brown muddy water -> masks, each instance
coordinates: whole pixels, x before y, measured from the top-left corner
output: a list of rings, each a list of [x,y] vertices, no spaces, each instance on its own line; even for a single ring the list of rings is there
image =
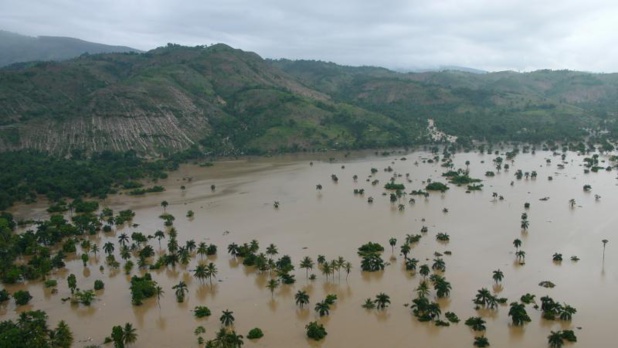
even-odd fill
[[[546,347],[550,330],[574,329],[581,347],[599,347],[611,345],[615,337],[614,315],[618,312],[617,239],[618,219],[618,191],[615,171],[584,174],[581,157],[569,152],[562,170],[557,165],[562,159],[547,152],[518,155],[508,171],[503,170],[490,179],[483,174],[493,169],[492,154],[465,153],[454,155],[455,168],[465,168],[465,161],[470,161],[470,176],[483,179],[484,190],[465,193],[465,188],[452,186],[445,194],[433,193],[426,199],[415,196],[416,204],[406,204],[402,212],[385,197],[383,186],[395,172],[402,175],[397,181],[406,184],[406,191],[425,188],[424,180],[444,181],[440,175],[447,170],[438,163],[422,163],[433,155],[418,152],[382,157],[368,155],[349,159],[337,154],[333,163],[318,157],[288,157],[217,162],[213,167],[184,166],[162,183],[168,191],[139,198],[120,195],[110,197],[101,204],[117,211],[129,208],[135,210],[137,228],[124,227],[107,236],[101,234],[92,238],[100,247],[109,240],[117,244],[117,234],[138,231],[149,234],[163,228],[161,200],[169,201],[168,212],[174,215],[180,246],[190,239],[218,245],[218,255],[210,259],[219,269],[216,283],[203,285],[190,274],[201,257],[196,256],[189,265],[152,272],[153,278],[166,290],[159,307],[155,298],[140,306],[131,306],[128,276],[122,271],[98,270],[106,262],[101,254],[85,268],[78,256],[67,264],[67,269],[50,276],[59,282],[58,294],[52,294],[39,283],[24,284],[34,297],[29,306],[16,309],[12,302],[0,308],[0,319],[12,319],[27,308],[47,311],[52,325],[64,319],[73,330],[76,347],[102,343],[114,325],[132,322],[139,333],[135,347],[197,347],[194,329],[200,325],[206,327],[205,339],[212,339],[220,326],[218,319],[223,309],[234,311],[236,332],[245,336],[251,328],[260,327],[266,335],[257,341],[245,340],[245,347],[472,347],[474,333],[463,322],[467,317],[481,315],[487,320],[486,336],[493,347]],[[431,265],[434,252],[452,251],[452,256],[445,255],[447,279],[453,286],[450,298],[439,300],[443,312],[454,311],[463,321],[445,328],[418,322],[404,304],[410,303],[421,276],[408,274],[402,266],[403,257],[397,253],[406,234],[418,234],[423,224],[430,228],[409,255]],[[545,295],[578,308],[571,322],[542,320],[540,311],[526,306],[532,321],[523,327],[512,327],[508,315],[508,305],[489,312],[473,310],[472,298],[483,286],[514,302],[527,293],[536,294],[536,300]],[[261,275],[243,266],[226,253],[228,244],[248,242],[256,238],[263,250],[273,242],[281,255],[290,255],[296,267],[296,284],[279,286],[271,300],[267,274]],[[315,260],[320,253],[330,260],[342,256],[354,265],[350,275],[327,280],[314,268],[317,280],[309,281],[297,263],[307,254]],[[390,236],[398,239],[392,262],[382,273],[361,273],[357,247],[369,241],[382,243],[386,262],[391,257]],[[90,308],[63,303],[59,300],[70,295],[65,278],[75,272],[80,289],[92,288],[95,279],[104,280],[106,286]],[[391,306],[384,311],[364,310],[360,305],[382,291],[391,296]],[[325,324],[328,335],[321,343],[306,339],[304,326],[315,319]],[[312,307],[330,293],[338,294],[338,301],[327,317],[318,318]],[[21,206],[12,211],[19,218],[44,215],[44,206]],[[183,279],[191,289],[185,302],[178,304],[171,287]],[[311,295],[309,309],[300,310],[294,304],[294,293],[302,288]],[[515,262],[513,239],[521,238],[526,256],[524,266]],[[209,306],[213,315],[206,319],[195,319],[191,311],[197,305]],[[492,270],[500,269],[506,274],[501,289],[493,287]],[[538,178],[515,180],[515,170],[538,172]],[[527,234],[520,229],[521,213],[527,212],[530,225]],[[445,244],[435,241],[437,232],[448,232],[451,241]],[[555,252],[563,253],[564,261],[558,265],[551,260]],[[552,290],[537,285],[545,279],[557,284]],[[363,197],[352,193],[355,188],[365,188]],[[184,217],[190,209],[196,213],[192,220]],[[603,239],[609,239],[603,261]],[[331,173],[339,176],[338,184],[331,181]],[[583,192],[585,183],[592,186],[591,192]],[[574,254],[581,259],[578,263],[569,260]],[[380,179],[376,187],[366,180]],[[577,200],[574,208],[569,207],[569,199]],[[495,201],[493,191],[505,198]],[[370,195],[376,199],[372,205],[366,202]],[[149,243],[159,251],[156,238]],[[273,208],[273,201],[280,201],[279,209]],[[372,167],[380,170],[370,178]],[[383,171],[391,165],[393,173]],[[526,212],[525,201],[532,205]]]

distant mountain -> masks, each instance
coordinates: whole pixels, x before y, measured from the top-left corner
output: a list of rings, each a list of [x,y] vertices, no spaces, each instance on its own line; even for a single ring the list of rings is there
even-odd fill
[[[31,37],[0,30],[0,67],[16,63],[34,61],[57,61],[69,59],[77,57],[85,53],[91,54],[106,53],[139,52],[141,51],[128,47],[107,45],[85,41],[76,38],[47,36]]]

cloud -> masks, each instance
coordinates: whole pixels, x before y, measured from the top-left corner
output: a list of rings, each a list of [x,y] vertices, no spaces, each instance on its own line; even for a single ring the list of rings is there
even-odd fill
[[[28,35],[49,35],[70,36],[102,43],[124,45],[146,50],[172,42],[187,45],[197,45],[221,42],[271,58],[316,59],[351,65],[376,65],[394,68],[422,68],[446,65],[458,65],[493,71],[500,70],[567,69],[606,72],[618,72],[618,50],[613,48],[618,27],[618,3],[602,0],[561,0],[534,1],[530,0],[423,0],[378,2],[365,0],[311,1],[263,0],[182,0],[26,0],[16,1],[0,0],[0,28]]]

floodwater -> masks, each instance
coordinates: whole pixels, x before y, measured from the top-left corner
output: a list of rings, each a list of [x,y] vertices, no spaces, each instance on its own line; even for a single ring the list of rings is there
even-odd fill
[[[404,211],[390,203],[383,186],[394,173],[402,175],[396,181],[406,184],[406,192],[424,188],[426,179],[445,182],[441,163],[424,163],[422,159],[434,157],[427,152],[400,153],[385,157],[366,153],[347,158],[337,153],[333,162],[316,156],[269,158],[218,162],[212,167],[183,166],[162,183],[168,191],[143,197],[112,196],[101,204],[117,211],[130,208],[136,211],[135,228],[126,226],[108,235],[99,234],[91,239],[101,246],[110,239],[117,244],[117,234],[138,231],[149,235],[163,228],[161,200],[169,201],[168,212],[174,215],[180,246],[188,239],[217,244],[219,253],[208,260],[215,263],[219,271],[214,285],[202,284],[190,275],[200,257],[196,256],[188,267],[180,266],[152,272],[153,278],[166,290],[159,307],[155,298],[140,306],[131,306],[129,280],[122,269],[110,272],[101,254],[84,269],[80,257],[66,263],[68,268],[50,276],[59,282],[57,295],[43,289],[39,282],[18,286],[28,288],[34,297],[29,306],[16,309],[12,302],[0,308],[1,320],[13,318],[27,308],[47,311],[53,325],[62,318],[72,327],[77,347],[102,343],[114,325],[132,322],[139,333],[135,347],[197,347],[195,328],[200,325],[206,327],[205,339],[212,339],[220,326],[218,319],[223,309],[234,311],[236,332],[245,336],[251,328],[260,327],[266,335],[260,340],[244,342],[247,347],[472,347],[475,333],[463,324],[468,317],[482,315],[487,322],[486,336],[493,347],[545,347],[550,330],[574,329],[581,347],[607,346],[614,340],[614,316],[618,309],[618,282],[616,262],[618,188],[615,171],[584,174],[582,156],[568,152],[563,169],[557,168],[562,158],[540,150],[533,154],[518,154],[508,171],[503,170],[494,177],[485,177],[486,170],[494,170],[493,155],[463,152],[454,156],[455,167],[464,169],[467,160],[471,176],[483,179],[483,190],[466,193],[465,188],[452,186],[445,194],[433,193],[426,199],[415,195],[416,204],[408,204],[409,196],[403,199]],[[424,224],[430,229],[408,255],[430,265],[436,252],[452,251],[446,256],[446,278],[452,285],[451,298],[439,300],[443,312],[454,311],[463,322],[445,328],[417,321],[407,307],[422,276],[405,272],[398,250],[406,234],[418,234]],[[523,327],[511,327],[506,304],[495,311],[475,311],[472,299],[483,286],[514,302],[527,293],[536,294],[536,300],[545,295],[578,309],[571,322],[541,320],[541,312],[526,306],[532,321]],[[296,284],[277,287],[272,298],[266,286],[269,276],[245,267],[227,254],[227,244],[248,242],[257,239],[263,251],[271,242],[278,247],[279,255],[290,255],[296,267]],[[328,280],[314,267],[317,279],[308,281],[298,263],[303,256],[316,257],[325,254],[327,261],[342,256],[354,265],[348,278],[344,273]],[[383,272],[361,273],[357,248],[368,241],[379,242],[385,247],[384,260],[391,258],[390,237],[399,239],[392,260]],[[70,294],[65,277],[75,272],[80,289],[90,289],[97,278],[105,281],[105,287],[90,308],[60,302]],[[384,311],[364,310],[360,305],[382,291],[390,296],[392,305]],[[306,339],[304,326],[315,319],[323,323],[329,335],[319,343]],[[339,297],[328,317],[318,318],[312,307],[332,292]],[[191,289],[185,302],[177,304],[172,287],[183,279]],[[13,212],[20,218],[45,214],[41,205],[17,207]],[[311,304],[302,311],[295,306],[294,295],[300,288],[309,292]],[[522,239],[526,265],[515,262],[513,239]],[[191,311],[196,305],[207,305],[214,315],[206,319],[195,319]],[[493,286],[492,270],[501,269],[505,276],[500,289]],[[515,180],[515,170],[538,172],[538,178]],[[440,231],[450,234],[449,243],[438,243],[434,236]],[[528,213],[529,231],[521,232],[521,213]],[[558,265],[551,260],[555,252],[563,253],[564,261]],[[537,285],[545,279],[557,284],[550,290]],[[352,194],[355,188],[366,190],[363,196]],[[195,212],[193,220],[184,217],[189,209]],[[603,239],[609,239],[603,261]],[[493,191],[504,197],[503,201],[492,198]],[[591,192],[583,192],[584,184],[592,185]],[[569,260],[574,254],[581,259],[577,263]],[[339,177],[338,183],[331,181],[331,173]],[[156,238],[149,243],[159,251]],[[377,179],[381,182],[373,187],[369,181]],[[372,205],[367,202],[369,195],[376,199]],[[569,199],[575,199],[576,207],[570,207]],[[524,210],[524,202],[530,202],[530,209]],[[372,167],[380,171],[370,177]],[[391,165],[392,174],[383,170]],[[11,293],[19,287],[8,287]]]

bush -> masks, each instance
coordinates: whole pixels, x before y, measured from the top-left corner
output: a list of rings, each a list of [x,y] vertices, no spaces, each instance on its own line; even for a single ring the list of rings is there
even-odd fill
[[[377,243],[371,242],[369,242],[365,244],[358,248],[358,252],[359,256],[362,256],[370,254],[376,254],[380,253],[384,251],[384,247]]]
[[[438,182],[432,182],[426,186],[426,190],[429,191],[437,191],[444,192],[450,188],[446,185],[442,183]]]
[[[0,303],[3,302],[8,301],[10,298],[10,296],[7,290],[6,289],[2,289],[1,291],[0,289]]]
[[[94,285],[94,290],[100,290],[104,289],[104,282],[101,280],[95,280]]]
[[[264,335],[261,329],[256,327],[256,328],[250,330],[246,337],[249,339],[258,339],[264,336]]]
[[[327,333],[323,325],[318,323],[314,321],[315,322],[311,322],[306,326],[307,332],[307,337],[317,341],[323,339],[327,334]]]
[[[28,304],[28,303],[32,298],[32,297],[28,291],[24,290],[19,290],[14,293],[13,296],[15,300],[16,305],[20,306]]]
[[[194,309],[194,313],[195,317],[200,318],[207,317],[211,315],[211,312],[209,308],[205,306],[196,306]]]

